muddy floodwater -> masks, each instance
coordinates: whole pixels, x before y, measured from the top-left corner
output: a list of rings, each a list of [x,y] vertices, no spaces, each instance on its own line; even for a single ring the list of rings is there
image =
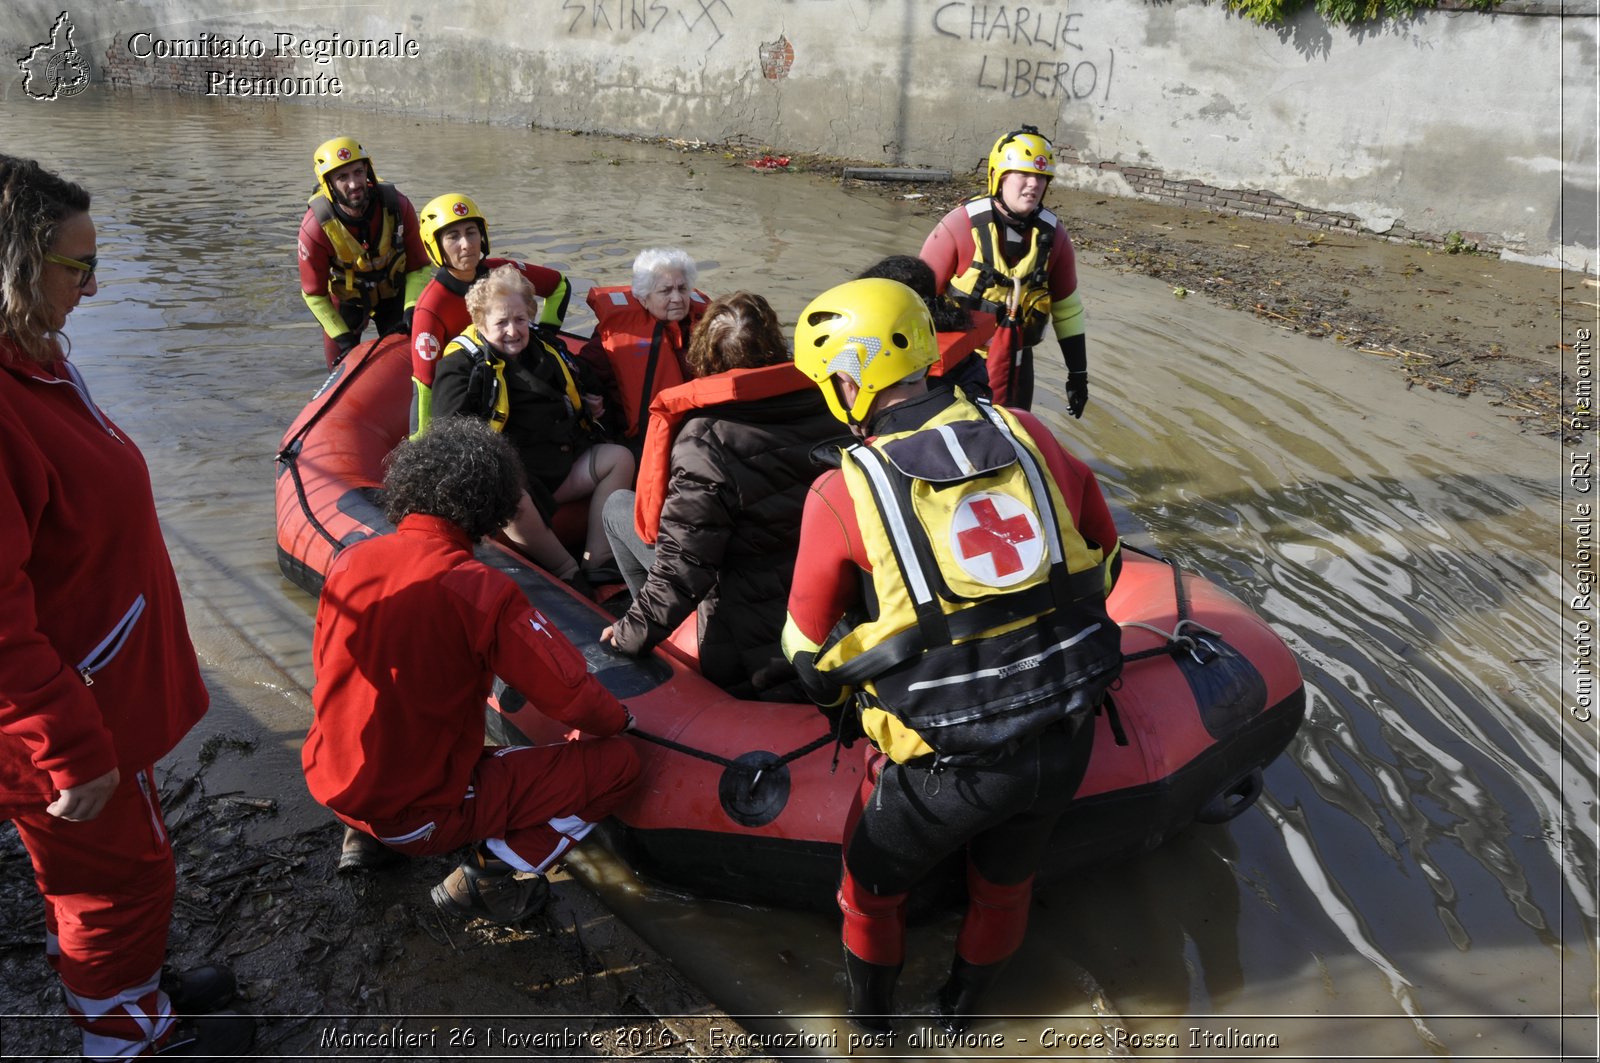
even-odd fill
[[[991,1005],[1010,1017],[975,1024],[969,1044],[930,1046],[912,1023],[883,1057],[1594,1058],[1596,971],[1596,733],[1561,701],[1570,583],[1558,552],[1564,451],[1476,402],[1412,391],[1345,348],[1293,335],[1152,280],[1098,268],[1091,258],[1079,270],[1089,321],[1092,399],[1082,422],[1065,416],[1056,354],[1044,357],[1039,412],[1097,471],[1128,539],[1181,560],[1258,609],[1299,654],[1309,693],[1306,726],[1270,771],[1261,801],[1227,826],[1197,827],[1155,852],[1040,891],[1029,936]],[[767,295],[789,327],[809,298],[889,252],[915,253],[931,221],[892,197],[847,192],[811,175],[755,172],[717,155],[545,132],[316,109],[97,91],[50,106],[5,105],[4,151],[34,156],[91,188],[100,244],[100,291],[71,316],[72,351],[97,399],[144,448],[216,708],[197,734],[250,734],[257,751],[239,771],[251,793],[275,795],[288,825],[319,822],[298,773],[298,747],[309,717],[311,600],[278,575],[273,538],[273,455],[284,428],[323,378],[320,336],[298,293],[293,237],[311,188],[310,151],[325,137],[352,132],[417,206],[447,189],[469,192],[489,217],[494,252],[562,268],[576,285],[569,327],[588,331],[583,289],[623,281],[642,246],[681,244],[701,262],[700,288],[715,294],[744,287]],[[601,853],[575,863],[611,906],[753,1031],[829,1037],[843,987],[835,918],[707,903],[646,887]],[[914,928],[900,1002],[924,1010],[943,975],[957,923],[949,916]]]

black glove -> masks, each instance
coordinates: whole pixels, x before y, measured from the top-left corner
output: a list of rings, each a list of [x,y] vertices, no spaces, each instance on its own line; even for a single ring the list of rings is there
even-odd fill
[[[1080,419],[1088,401],[1088,378],[1087,371],[1081,372],[1068,372],[1066,392],[1068,404],[1068,410],[1072,417]]]
[[[415,309],[415,305],[405,308],[401,323],[391,330],[392,333],[398,333],[410,336],[412,331]]]
[[[359,334],[354,331],[347,331],[331,338],[339,350],[339,354],[335,361],[335,365],[349,354],[357,345],[359,341]]]

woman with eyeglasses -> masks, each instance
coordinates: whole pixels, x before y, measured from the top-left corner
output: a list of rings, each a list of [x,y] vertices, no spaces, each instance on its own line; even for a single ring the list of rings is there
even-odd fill
[[[26,159],[0,154],[0,543],[0,793],[0,815],[12,820],[29,854],[44,903],[46,957],[59,974],[68,1011],[81,1029],[84,1056],[113,1059],[151,1051],[222,1056],[247,1051],[253,1040],[254,1020],[232,1013],[180,1024],[177,1014],[211,1012],[230,1002],[236,989],[233,973],[214,964],[179,975],[162,971],[175,889],[174,861],[151,769],[202,716],[208,704],[172,566],[158,524],[148,469],[137,447],[93,400],[61,331],[81,299],[96,295],[96,232],[87,191]]]

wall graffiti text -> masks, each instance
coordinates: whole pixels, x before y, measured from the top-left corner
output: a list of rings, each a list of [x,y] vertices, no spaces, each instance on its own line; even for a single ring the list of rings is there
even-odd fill
[[[974,87],[1014,99],[1031,98],[1064,101],[1109,100],[1115,57],[1113,48],[1096,49],[1084,40],[1084,13],[1047,6],[1013,5],[947,1],[934,8],[931,25],[936,35],[977,43],[983,50],[977,61]]]
[[[641,33],[655,34],[663,30],[683,29],[689,33],[710,35],[713,45],[723,37],[723,25],[731,21],[734,13],[726,0],[563,0],[561,10],[569,20],[567,30],[569,34],[587,31],[624,34]]]

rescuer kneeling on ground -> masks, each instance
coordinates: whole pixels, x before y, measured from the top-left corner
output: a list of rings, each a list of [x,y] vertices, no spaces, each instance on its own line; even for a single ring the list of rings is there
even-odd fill
[[[625,708],[587,671],[583,656],[527,599],[511,578],[473,558],[474,543],[506,523],[522,494],[522,470],[510,443],[476,419],[450,418],[399,447],[385,476],[386,511],[398,531],[356,543],[341,553],[327,572],[314,633],[314,719],[301,754],[309,790],[350,827],[407,856],[433,855],[471,844],[470,857],[431,892],[435,905],[447,911],[511,924],[539,910],[549,892],[543,873],[620,803],[639,773],[639,759],[626,741],[613,737],[540,746],[485,747],[485,700],[497,674],[548,716],[594,736],[617,736],[633,722]]]
[[[884,278],[842,284],[815,299],[799,317],[794,363],[819,385],[832,411],[863,441],[842,452],[841,467],[818,478],[805,505],[800,546],[783,645],[816,703],[834,709],[841,736],[864,733],[873,745],[859,796],[844,827],[844,876],[839,890],[851,1017],[868,1031],[891,1032],[892,992],[903,961],[906,893],[933,867],[964,846],[969,900],[950,977],[938,994],[937,1014],[948,1031],[965,1030],[981,994],[1022,942],[1039,857],[1084,775],[1093,742],[1090,716],[1121,667],[1120,632],[1104,607],[1117,555],[1117,533],[1094,476],[1031,415],[968,401],[959,390],[928,390],[924,374],[938,356],[929,310],[912,289]],[[862,586],[870,579],[871,613]]]

